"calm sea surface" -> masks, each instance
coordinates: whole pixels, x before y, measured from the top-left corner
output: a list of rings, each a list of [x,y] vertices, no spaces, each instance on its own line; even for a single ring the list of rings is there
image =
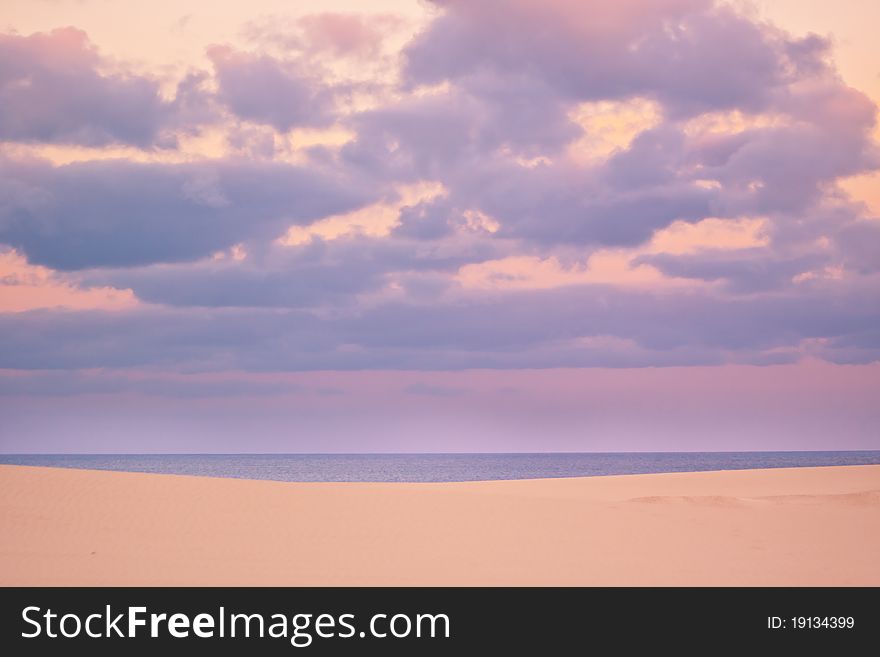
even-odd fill
[[[374,481],[379,482],[435,482],[545,478],[697,471],[868,464],[880,464],[880,451],[850,451],[830,452],[808,451],[801,452],[601,453],[431,454],[180,454],[159,455],[0,455],[0,463],[75,468],[306,482]]]

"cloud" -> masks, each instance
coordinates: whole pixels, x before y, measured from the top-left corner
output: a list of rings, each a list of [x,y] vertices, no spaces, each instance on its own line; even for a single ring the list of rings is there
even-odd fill
[[[520,167],[493,167],[476,173],[470,180],[453,190],[464,197],[460,202],[468,206],[475,206],[484,213],[499,220],[498,236],[524,238],[542,244],[633,246],[646,242],[654,233],[678,220],[695,222],[714,214],[716,190],[702,188],[687,181],[676,181],[664,186],[648,186],[620,190],[607,186],[593,172],[573,170],[564,165],[547,165],[525,170]]]
[[[0,139],[8,141],[73,144],[95,147],[113,144],[127,144],[143,147],[172,147],[176,145],[175,129],[191,130],[193,121],[206,121],[209,114],[206,96],[201,86],[202,79],[196,75],[185,78],[178,88],[176,98],[168,101],[161,96],[158,79],[123,71],[115,71],[90,43],[86,34],[76,28],[69,27],[30,35],[0,34]]]
[[[327,12],[301,17],[297,22],[303,33],[302,39],[307,50],[328,53],[337,57],[376,57],[382,48],[386,33],[400,26],[402,22],[400,18],[392,14],[364,15]]]
[[[79,162],[57,167],[42,161],[23,162],[0,159],[0,241],[15,247],[32,262],[67,271],[95,267],[122,267],[161,262],[179,262],[199,259],[249,239],[273,240],[293,224],[306,224],[326,216],[352,210],[375,200],[377,192],[341,171],[268,162],[225,160],[179,164],[137,163],[125,160]]]
[[[780,289],[795,283],[799,276],[805,276],[830,264],[829,254],[823,253],[810,253],[802,255],[785,257],[769,254],[761,249],[743,249],[732,251],[705,250],[696,254],[657,254],[641,256],[632,261],[634,265],[649,264],[669,276],[696,279],[707,281],[724,281],[730,291],[738,293]]]
[[[243,308],[274,307],[323,309],[354,304],[360,295],[380,291],[392,284],[402,293],[418,298],[433,297],[453,284],[449,276],[466,264],[493,259],[500,252],[484,240],[466,235],[452,237],[444,243],[432,243],[429,248],[405,238],[389,239],[354,234],[330,240],[315,239],[293,247],[276,245],[242,260],[227,258],[175,265],[166,264],[144,267],[87,271],[75,277],[79,284],[89,287],[111,286],[131,290],[143,301],[183,307],[192,306]]]
[[[683,116],[727,108],[763,109],[769,103],[773,90],[804,74],[812,74],[821,68],[829,44],[815,35],[797,40],[709,0],[668,0],[661,2],[603,0],[587,4],[556,0],[538,3],[527,0],[491,0],[477,4],[463,0],[446,0],[434,2],[446,11],[406,48],[405,78],[411,85],[434,84],[447,80],[475,90],[486,71],[507,80],[546,82],[557,96],[574,102],[645,95],[659,100],[671,114]]]
[[[295,61],[284,61],[265,55],[237,51],[227,46],[214,46],[208,49],[208,56],[214,67],[218,88],[218,99],[227,105],[233,113],[242,119],[270,125],[282,132],[301,126],[325,126],[332,122],[334,105],[332,91],[321,80],[303,70]]]
[[[800,39],[713,2],[603,3],[598,7],[566,2],[463,3],[439,2],[444,10],[404,51],[405,89],[445,85],[353,116],[349,121],[357,136],[340,151],[346,162],[378,178],[440,180],[448,191],[449,206],[484,213],[499,222],[497,237],[519,239],[537,246],[638,246],[675,221],[697,222],[707,217],[737,219],[761,214],[774,224],[774,239],[789,239],[814,216],[824,212],[831,185],[839,179],[879,168],[880,154],[871,136],[877,107],[865,95],[842,84],[828,58],[829,42],[813,35]],[[588,137],[572,112],[583,103],[628,101],[634,97],[659,102],[661,120],[606,157],[584,162],[570,156],[571,146]],[[407,217],[400,230],[443,231],[443,220],[427,221]]]
[[[465,394],[467,390],[463,388],[430,384],[420,382],[416,382],[405,387],[405,392],[412,395],[418,395],[438,397],[453,397]]]
[[[252,26],[252,52],[221,45],[208,49],[212,72],[189,74],[170,101],[160,97],[156,81],[111,71],[78,31],[4,38],[0,79],[14,111],[0,120],[8,137],[41,143],[134,144],[152,150],[169,133],[213,122],[237,154],[166,161],[90,160],[62,165],[21,157],[0,159],[0,240],[74,289],[131,289],[139,307],[113,312],[34,311],[0,315],[3,368],[166,368],[194,371],[627,367],[737,363],[769,364],[815,357],[842,363],[878,360],[877,223],[837,188],[842,179],[880,168],[874,102],[844,84],[834,68],[828,40],[814,36],[797,38],[728,6],[706,0],[600,0],[594,3],[448,0],[401,52],[399,79],[387,74],[386,25],[359,16],[325,14],[294,20],[291,31]],[[557,263],[560,271],[588,271],[595,253],[651,276],[626,278],[629,284],[574,284],[615,278],[567,276],[526,289],[478,289],[462,282],[461,269],[476,262]],[[683,252],[659,246],[654,238],[672,225],[698,225],[710,218],[714,224],[756,222],[762,239],[726,245],[723,231]],[[331,124],[351,139],[299,144],[300,133]],[[428,198],[394,201],[395,190],[419,186],[442,190]],[[590,150],[602,119],[619,139],[597,151]],[[280,243],[292,226],[308,226],[329,217],[334,221]],[[45,111],[27,116],[25,105],[46,95]],[[347,74],[383,70],[360,87]],[[629,126],[614,124],[623,105],[636,115]],[[370,206],[385,208],[382,218],[370,217]]]
[[[455,223],[464,219],[449,204],[446,198],[427,202],[422,202],[415,205],[402,208],[399,219],[399,224],[394,230],[395,235],[425,240],[436,240],[448,236],[454,231]]]
[[[389,13],[374,13],[364,14],[333,12],[315,13],[291,19],[283,15],[275,15],[248,23],[242,33],[255,47],[270,45],[289,53],[297,53],[304,57],[327,56],[334,58],[359,58],[372,61],[380,57],[388,35],[407,24],[402,17]]]
[[[11,369],[52,369],[166,367],[184,371],[272,371],[376,369],[453,370],[475,368],[626,367],[736,363],[786,363],[810,356],[838,362],[870,362],[880,359],[877,329],[880,303],[876,286],[862,283],[848,286],[809,285],[781,294],[726,298],[707,292],[688,291],[659,295],[644,291],[627,292],[608,286],[572,286],[550,290],[479,294],[428,302],[388,301],[369,307],[337,313],[267,309],[218,309],[196,312],[183,308],[148,307],[126,313],[87,311],[33,311],[0,316],[0,333],[5,337],[0,367]]]
[[[853,221],[843,226],[837,235],[837,242],[842,252],[843,263],[849,268],[859,272],[868,274],[880,272],[880,222],[877,218]]]
[[[0,372],[0,397],[21,396],[51,396],[135,394],[153,397],[184,398],[216,398],[302,394],[309,391],[300,386],[289,382],[203,376],[147,375],[140,373],[120,373],[97,371],[35,371],[31,372]]]

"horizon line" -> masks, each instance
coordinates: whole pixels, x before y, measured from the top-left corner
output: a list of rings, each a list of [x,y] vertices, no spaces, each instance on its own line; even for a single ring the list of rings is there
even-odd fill
[[[766,450],[664,450],[586,451],[548,451],[504,452],[498,451],[476,452],[16,452],[0,453],[0,458],[10,456],[512,456],[521,455],[525,456],[546,455],[614,455],[637,454],[746,454],[827,453],[880,452],[880,447],[863,449],[804,449]]]

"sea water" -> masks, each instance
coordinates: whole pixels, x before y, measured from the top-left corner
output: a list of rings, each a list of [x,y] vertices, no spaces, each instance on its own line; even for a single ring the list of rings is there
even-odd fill
[[[436,482],[546,478],[655,473],[873,464],[880,464],[880,451],[788,451],[784,452],[526,453],[448,454],[128,454],[122,455],[100,454],[0,455],[0,463],[42,466],[299,482]]]

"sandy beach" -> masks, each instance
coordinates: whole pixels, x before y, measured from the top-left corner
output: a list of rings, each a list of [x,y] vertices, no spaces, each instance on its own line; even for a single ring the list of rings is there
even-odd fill
[[[380,483],[290,483],[1,465],[0,470],[0,585],[880,585],[880,465],[436,484]]]

